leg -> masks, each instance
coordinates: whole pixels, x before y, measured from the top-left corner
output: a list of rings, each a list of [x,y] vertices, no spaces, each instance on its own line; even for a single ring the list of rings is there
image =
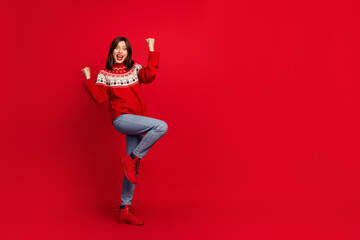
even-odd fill
[[[113,124],[117,131],[123,134],[130,135],[139,135],[146,134],[137,146],[132,152],[139,158],[143,158],[154,144],[158,140],[167,132],[168,127],[167,123],[161,120],[156,119],[138,115],[130,114],[121,114],[118,118],[114,120]]]
[[[134,211],[132,206],[131,205],[131,201],[132,201],[135,184],[130,183],[126,177],[125,174],[124,176],[121,195],[121,205],[119,210],[118,223],[136,225],[143,225],[144,223],[143,219],[138,218],[134,215]],[[131,135],[127,135],[126,138],[126,149],[127,155],[131,153],[136,147],[138,145],[142,138],[142,136]]]
[[[127,179],[125,175],[124,175],[122,187],[121,196],[121,205],[131,205],[131,201],[132,201],[135,184],[133,184]],[[139,143],[141,141],[142,137],[141,135],[137,136],[138,135],[126,135],[126,152],[128,156],[136,147]]]

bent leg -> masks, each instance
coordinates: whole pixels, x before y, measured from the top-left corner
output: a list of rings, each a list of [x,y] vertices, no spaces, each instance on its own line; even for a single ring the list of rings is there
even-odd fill
[[[131,205],[131,202],[133,198],[133,194],[135,186],[135,184],[133,184],[127,179],[125,175],[124,176],[122,185],[121,198],[121,205]],[[142,139],[142,136],[134,135],[126,135],[126,151],[127,155],[134,151],[134,150]]]
[[[168,126],[166,122],[153,118],[138,115],[130,114],[123,114],[114,120],[113,124],[116,130],[122,134],[131,135],[141,135],[146,134],[142,139],[135,149],[132,151],[137,157],[142,158],[144,157],[157,140],[158,140],[167,132]]]

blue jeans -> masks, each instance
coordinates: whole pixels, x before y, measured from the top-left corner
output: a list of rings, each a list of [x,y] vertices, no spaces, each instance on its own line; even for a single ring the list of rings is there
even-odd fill
[[[131,114],[122,114],[113,121],[113,125],[118,132],[126,135],[126,154],[129,155],[132,151],[134,155],[140,158],[144,158],[144,157],[157,140],[159,140],[167,131],[168,127],[167,123],[161,120],[143,116]],[[121,205],[131,205],[131,202],[135,186],[136,185],[129,182],[124,174],[122,189],[121,194]],[[143,133],[145,135],[143,138]]]

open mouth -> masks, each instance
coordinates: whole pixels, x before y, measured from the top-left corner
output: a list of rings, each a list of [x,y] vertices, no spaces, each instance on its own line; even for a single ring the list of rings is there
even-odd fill
[[[117,56],[116,54],[117,60],[121,61],[123,58],[123,56],[119,54]]]

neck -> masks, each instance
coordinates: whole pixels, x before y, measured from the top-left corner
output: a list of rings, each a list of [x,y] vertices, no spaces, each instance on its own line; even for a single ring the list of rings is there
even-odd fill
[[[115,62],[113,65],[115,67],[121,67],[125,66],[124,62],[120,63]]]

